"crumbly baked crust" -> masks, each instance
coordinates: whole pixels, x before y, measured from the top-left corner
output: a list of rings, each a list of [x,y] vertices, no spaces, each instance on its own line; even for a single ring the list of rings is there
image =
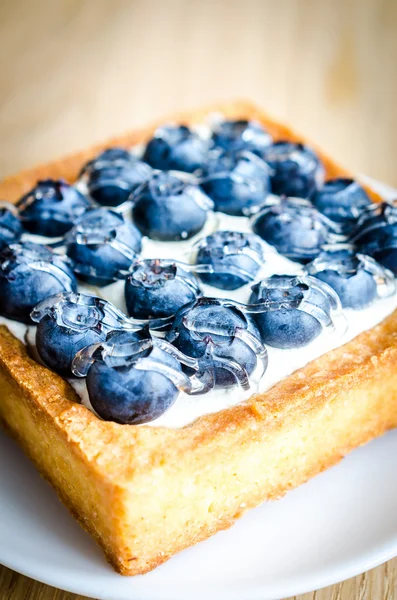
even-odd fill
[[[351,450],[397,425],[397,315],[397,310],[378,326],[362,334],[349,343],[317,359],[283,380],[266,393],[252,397],[238,406],[205,416],[181,429],[126,426],[100,420],[82,405],[71,386],[59,376],[31,360],[26,349],[4,326],[0,327],[0,422],[18,442],[78,521],[96,540],[115,569],[124,576],[145,573],[165,561],[177,552],[229,527],[247,510],[266,500],[275,499],[337,462]],[[15,200],[41,177],[63,177],[72,181],[85,161],[110,144],[131,145],[145,141],[155,126],[114,139],[67,158],[23,172],[0,183],[0,197]],[[218,111],[230,118],[255,118],[261,121],[276,138],[305,139],[284,126],[275,122],[250,103],[237,102],[174,116],[170,120],[189,123],[202,121],[210,112]],[[349,174],[320,152],[329,177]],[[379,200],[378,195],[369,189],[372,199]]]

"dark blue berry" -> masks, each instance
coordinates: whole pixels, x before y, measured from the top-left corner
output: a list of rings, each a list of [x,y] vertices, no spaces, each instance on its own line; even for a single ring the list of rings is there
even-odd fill
[[[371,273],[371,259],[360,258],[353,250],[339,250],[322,252],[314,262],[307,265],[307,272],[311,275],[325,282],[336,291],[344,308],[360,309],[372,303],[377,295],[377,284],[372,271]]]
[[[256,235],[232,231],[218,231],[200,241],[195,261],[197,265],[209,265],[213,271],[208,273],[197,271],[198,276],[205,283],[224,290],[235,290],[248,283],[254,279],[264,261],[264,252],[261,240]]]
[[[353,232],[351,239],[361,253],[366,254],[371,256],[382,265],[389,269],[395,274],[397,274],[397,206],[387,203],[383,203],[378,205],[373,205],[363,212]]]
[[[162,318],[172,316],[182,307],[196,299],[201,294],[194,276],[186,271],[180,266],[167,260],[155,259],[147,259],[139,262],[133,266],[125,284],[125,296],[128,314],[137,319]]]
[[[372,203],[365,190],[354,180],[346,178],[336,178],[325,182],[322,188],[314,194],[312,201],[316,208],[330,219],[342,225],[345,231],[349,231],[355,223],[360,215],[362,210]]]
[[[273,275],[268,279],[252,286],[252,292],[249,302],[252,304],[269,303],[268,309],[263,312],[254,315],[255,320],[263,343],[275,347],[284,349],[297,348],[307,345],[322,333],[323,326],[320,320],[308,312],[299,308],[304,300],[310,305],[321,309],[326,324],[330,324],[330,318],[331,304],[327,296],[309,285],[291,276]]]
[[[259,122],[255,121],[241,120],[227,120],[220,123],[214,130],[212,138],[216,146],[217,146],[228,152],[247,150],[255,153],[261,155],[264,149],[272,143],[272,139],[270,135]]]
[[[271,178],[271,187],[273,194],[304,198],[309,198],[322,186],[324,175],[324,168],[313,150],[303,144],[286,141],[278,141],[263,150],[262,157],[272,169]]]
[[[389,269],[397,276],[397,236],[392,238],[388,238],[383,248],[380,248],[376,250],[368,250],[368,253],[371,252],[372,257],[385,267]]]
[[[221,300],[203,297],[198,299],[194,306],[182,308],[177,314],[172,328],[167,337],[178,349],[188,356],[200,359],[207,357],[209,351],[214,359],[213,365],[215,382],[216,386],[228,388],[236,385],[238,381],[232,368],[227,368],[231,361],[235,364],[239,365],[240,369],[249,375],[254,371],[257,365],[257,357],[253,348],[245,341],[236,335],[236,330],[246,332],[259,340],[259,333],[255,324],[251,317],[244,314],[237,308],[225,305]],[[215,363],[218,358],[224,364]]]
[[[90,172],[87,184],[90,196],[98,203],[104,206],[115,207],[121,205],[129,199],[131,193],[135,190],[152,175],[152,169],[147,164],[139,160],[132,161],[119,165],[106,164],[102,166],[95,168]]]
[[[86,177],[88,190],[91,197],[98,203],[103,206],[112,207],[119,206],[128,200],[131,193],[134,190],[151,176],[152,170],[148,165],[133,155],[126,149],[117,147],[113,147],[105,150],[98,155],[84,166],[80,174]]]
[[[141,236],[137,228],[120,214],[104,208],[99,208],[88,212],[79,220],[74,228],[66,236],[67,255],[74,261],[74,269],[79,279],[95,285],[103,286],[123,277],[141,249]]]
[[[251,153],[247,152],[237,153],[238,154],[212,151],[201,175],[201,186],[206,193],[213,201],[217,211],[232,215],[238,216],[250,214],[263,204],[270,191],[269,169],[262,159]]]
[[[212,203],[206,195],[196,185],[185,182],[168,172],[156,172],[149,181],[141,186],[136,194],[132,194],[133,206],[133,221],[142,233],[152,239],[162,241],[176,241],[190,238],[201,230],[206,222],[208,210],[212,208]]]
[[[154,137],[148,142],[143,159],[155,169],[166,170],[176,170],[188,172],[193,172],[202,166],[206,159],[208,151],[208,143],[193,132],[188,127],[180,125],[170,125],[159,128],[155,133]]]
[[[319,253],[323,245],[330,239],[330,224],[326,218],[313,207],[292,199],[282,199],[278,203],[265,206],[253,219],[253,231],[271,245],[281,254],[293,260],[304,263],[313,260]]]
[[[95,343],[100,343],[106,339],[106,332],[102,332],[97,328],[84,327],[74,330],[69,327],[64,327],[58,324],[57,321],[49,316],[45,316],[40,322],[37,328],[36,335],[36,347],[40,357],[47,366],[63,376],[72,376],[71,367],[72,362],[75,355],[79,350]]]
[[[372,258],[362,254],[358,254],[351,248],[324,251],[313,262],[308,264],[306,269],[309,274],[326,283],[333,288],[338,295],[344,308],[360,309],[372,303],[378,295],[378,286],[383,278],[383,283],[388,283],[389,278],[393,279],[391,274],[387,275],[384,269]]]
[[[87,387],[91,404],[101,418],[123,424],[140,424],[152,421],[162,415],[177,399],[179,392],[176,386],[163,369],[162,366],[168,367],[178,373],[181,369],[180,363],[171,355],[153,344],[148,348],[140,344],[145,341],[145,333],[119,332],[111,336],[107,344],[115,349],[113,353],[118,358],[113,358],[111,353],[102,353],[101,357],[94,361],[88,372],[87,379]],[[149,359],[158,367],[155,371],[152,366],[145,369],[145,359]],[[139,360],[143,369],[135,368]],[[123,347],[125,351],[123,357]]]
[[[13,244],[3,249],[0,253],[0,314],[11,319],[27,323],[31,322],[30,313],[37,304],[49,296],[66,291],[76,291],[77,283],[69,262],[65,258],[54,253],[47,247],[27,242],[25,243]]]
[[[10,244],[19,241],[23,232],[23,228],[20,220],[16,214],[10,209],[6,207],[0,207],[0,250],[1,250]]]
[[[109,303],[99,298],[85,294],[65,293],[47,298],[36,306],[31,315],[33,321],[37,323],[36,344],[38,354],[45,364],[60,374],[66,376],[72,376],[72,362],[76,353],[90,345],[105,342],[108,332],[126,326],[127,318]]]
[[[64,235],[67,231],[71,229],[75,222],[91,205],[90,201],[74,187],[61,180],[46,179],[39,181],[35,187],[18,201],[17,205],[22,223],[25,229],[31,233],[49,237],[56,237]]]
[[[135,160],[135,159],[127,149],[119,147],[112,147],[104,150],[83,166],[80,175],[83,175],[106,166],[123,166]]]

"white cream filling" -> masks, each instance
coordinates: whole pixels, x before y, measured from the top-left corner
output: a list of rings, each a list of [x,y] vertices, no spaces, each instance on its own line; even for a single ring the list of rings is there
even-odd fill
[[[246,392],[237,387],[229,390],[216,389],[202,396],[189,396],[181,392],[172,407],[159,418],[146,425],[176,428],[182,427],[204,415],[237,405],[254,393],[264,391],[316,358],[346,343],[364,331],[377,325],[397,308],[397,293],[390,298],[375,301],[370,307],[357,311],[345,310],[348,326],[346,331],[342,336],[324,331],[319,337],[306,347],[292,350],[284,350],[268,347],[268,369],[257,386]],[[180,242],[157,242],[147,238],[143,239],[142,258],[170,258],[184,262],[189,262],[194,242],[216,230],[234,230],[244,232],[251,232],[249,219],[242,217],[234,217],[219,213],[211,213],[204,228],[194,239]],[[302,268],[300,264],[293,262],[278,254],[272,247],[266,245],[265,262],[256,280],[275,274],[298,274]],[[121,310],[126,311],[124,296],[124,280],[101,288],[80,283],[78,288],[81,292],[97,295],[111,302]],[[12,334],[24,343],[33,344],[35,327],[26,325],[0,316],[0,324],[6,325]],[[204,295],[231,298],[245,303],[249,300],[251,284],[233,292],[220,290],[207,285],[199,284]],[[85,380],[71,379],[70,382],[86,407],[95,412],[90,403]],[[204,137],[208,137],[210,129],[206,124],[196,127],[197,132]],[[29,235],[29,241],[45,243],[54,239]],[[84,182],[78,182],[78,188],[85,192],[86,188]],[[123,214],[130,219],[130,210],[124,206]],[[131,151],[138,155],[142,154],[142,146]],[[385,197],[396,195],[394,191],[386,191]],[[219,121],[221,117],[214,115],[213,122]],[[381,194],[383,189],[379,185]],[[56,251],[63,253],[62,249]]]

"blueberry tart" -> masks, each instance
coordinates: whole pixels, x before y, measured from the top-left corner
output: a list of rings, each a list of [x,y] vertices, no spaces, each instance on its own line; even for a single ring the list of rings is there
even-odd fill
[[[351,175],[301,137],[248,103],[237,102],[174,117],[175,126],[129,133],[114,143],[36,168],[0,182],[0,197],[17,204],[17,213],[0,212],[0,424],[15,438],[84,528],[92,534],[115,569],[124,576],[146,573],[178,552],[233,524],[245,511],[265,501],[274,500],[338,462],[346,453],[397,426],[397,299],[392,272],[397,273],[396,207],[391,203],[379,203],[380,196],[368,185],[358,190]],[[127,306],[117,311],[105,295],[116,288]],[[51,248],[29,242],[26,232],[50,238]],[[42,365],[32,357],[24,338],[33,336]],[[206,192],[203,176],[215,152],[220,166],[212,165]],[[89,296],[86,282],[95,282],[104,298]],[[200,296],[200,285],[211,286],[211,296]],[[123,215],[96,204],[123,207]]]

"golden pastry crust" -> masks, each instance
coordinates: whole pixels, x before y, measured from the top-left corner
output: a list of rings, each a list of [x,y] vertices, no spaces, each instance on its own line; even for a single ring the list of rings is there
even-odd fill
[[[397,311],[379,325],[339,348],[322,356],[286,378],[264,394],[254,396],[237,406],[204,416],[184,428],[178,429],[126,426],[100,420],[82,405],[70,385],[60,377],[30,359],[25,348],[4,326],[0,327],[0,422],[18,442],[78,521],[99,543],[109,561],[120,574],[133,575],[147,572],[182,550],[233,524],[244,512],[266,500],[275,499],[337,462],[351,450],[397,425]],[[70,157],[21,173],[0,183],[0,197],[14,200],[31,187],[39,177],[64,177],[72,182],[85,161],[101,149],[113,144],[130,145],[142,142],[150,136],[153,127],[115,139]],[[238,102],[175,116],[170,120],[190,123],[202,121],[210,112],[218,111],[230,118],[255,118],[263,122],[275,138],[304,139],[285,127],[276,123],[248,102]],[[321,153],[329,177],[349,174]],[[370,190],[373,200],[379,196]]]

